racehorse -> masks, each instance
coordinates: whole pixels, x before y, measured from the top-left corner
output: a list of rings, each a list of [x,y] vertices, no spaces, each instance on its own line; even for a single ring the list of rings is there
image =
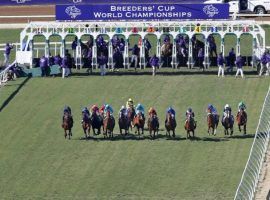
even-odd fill
[[[227,112],[225,116],[223,117],[222,124],[224,127],[224,131],[225,135],[229,135],[229,128],[230,130],[230,135],[233,135],[233,129],[234,121],[233,117],[230,112]]]
[[[125,135],[127,135],[129,131],[129,124],[128,117],[122,112],[120,112],[120,115],[118,121],[120,133],[122,136],[122,129],[124,129],[125,133]]]
[[[172,52],[173,44],[169,43],[164,43],[161,47],[162,64],[161,66],[170,67],[172,58]]]
[[[207,117],[208,131],[209,136],[210,134],[210,129],[212,129],[212,135],[216,135],[216,131],[219,123],[219,115],[215,115],[211,113],[208,113]]]
[[[177,125],[174,115],[170,114],[172,113],[167,113],[165,122],[166,134],[167,136],[168,134],[170,138],[170,131],[174,132],[173,133],[173,137],[175,137],[175,129]]]
[[[145,121],[141,113],[139,111],[138,115],[137,113],[133,119],[134,128],[135,126],[137,130],[134,132],[136,133],[138,132],[139,137],[140,135],[140,128],[142,132],[143,135],[144,133],[144,127]]]
[[[148,120],[148,125],[149,133],[151,138],[155,138],[155,134],[159,135],[158,134],[159,127],[159,123],[157,115],[155,115],[151,114]],[[152,133],[153,131],[153,135],[152,137]]]
[[[94,135],[101,134],[100,133],[101,126],[103,126],[103,121],[102,116],[96,114],[98,113],[95,112],[91,115],[90,120],[92,127],[93,133]],[[97,134],[95,133],[95,129],[99,130],[98,131],[98,132]]]
[[[66,140],[67,134],[70,140],[71,139],[72,133],[71,128],[72,130],[73,124],[73,120],[72,116],[68,113],[65,113],[63,117],[63,120],[62,127],[64,130],[64,136]],[[68,134],[67,132],[68,130]]]
[[[115,120],[113,116],[111,116],[109,110],[106,114],[106,116],[103,120],[104,130],[103,135],[104,133],[104,138],[107,137],[108,137],[108,133],[109,133],[109,137],[112,138],[113,138],[113,132],[115,125]]]
[[[241,108],[240,112],[237,113],[236,119],[238,124],[239,130],[241,133],[242,129],[241,131],[241,126],[243,126],[244,130],[244,134],[246,134],[246,130],[247,118],[247,113],[243,110]]]
[[[194,139],[195,135],[196,123],[194,119],[191,115],[188,115],[187,119],[185,123],[185,126],[184,127],[187,132],[187,140],[190,136],[190,132],[192,132],[193,136],[192,136]]]
[[[90,136],[91,124],[90,119],[87,113],[83,113],[82,116],[82,127],[84,131],[85,137],[86,138]]]
[[[128,130],[130,128],[132,132],[132,126],[134,125],[133,120],[135,115],[135,111],[134,108],[128,108],[127,110],[127,114],[128,126]]]

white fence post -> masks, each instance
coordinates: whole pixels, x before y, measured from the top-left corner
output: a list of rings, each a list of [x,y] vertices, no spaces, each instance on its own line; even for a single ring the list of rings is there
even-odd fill
[[[254,199],[254,197],[259,178],[260,173],[266,152],[269,144],[270,130],[270,86],[267,93],[264,102],[259,121],[254,139],[248,159],[235,195],[234,200],[250,200]]]

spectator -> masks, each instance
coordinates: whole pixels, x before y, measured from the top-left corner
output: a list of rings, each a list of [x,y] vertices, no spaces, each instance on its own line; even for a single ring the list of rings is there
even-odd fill
[[[242,55],[239,55],[236,60],[235,62],[237,69],[237,71],[235,76],[236,78],[239,74],[240,73],[242,78],[244,78],[243,69],[242,70],[243,66],[243,60],[241,56]]]
[[[221,74],[223,78],[224,76],[224,68],[225,62],[222,54],[221,52],[218,56],[217,60],[218,68],[219,68],[218,72],[218,76],[219,78]]]
[[[236,59],[236,55],[235,54],[234,49],[233,47],[229,53],[228,58],[228,63],[229,69],[228,67],[227,72],[233,72],[233,67],[235,63]]]
[[[48,67],[49,67],[48,63],[48,59],[44,56],[43,55],[40,59],[39,65],[40,65],[41,72],[41,76],[43,77],[48,75]]]
[[[4,65],[6,68],[9,64],[10,57],[11,49],[13,49],[13,45],[12,45],[8,43],[6,43],[4,55]]]
[[[98,62],[101,72],[101,76],[105,76],[106,74],[106,67],[108,60],[108,59],[104,54],[102,51],[101,54],[98,58]]]

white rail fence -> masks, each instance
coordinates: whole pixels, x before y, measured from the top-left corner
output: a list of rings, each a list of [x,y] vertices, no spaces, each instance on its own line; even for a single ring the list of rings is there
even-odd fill
[[[265,98],[258,125],[247,163],[246,164],[243,174],[235,195],[234,200],[250,200],[254,199],[254,197],[260,174],[262,166],[269,143],[270,131],[270,86],[267,93]]]

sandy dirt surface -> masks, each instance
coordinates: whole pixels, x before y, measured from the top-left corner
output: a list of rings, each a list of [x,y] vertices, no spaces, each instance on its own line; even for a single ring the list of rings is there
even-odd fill
[[[270,200],[270,147],[269,145],[268,151],[266,155],[265,162],[263,163],[263,167],[260,178],[258,185],[256,194],[255,199],[258,200]]]
[[[0,16],[24,16],[43,15],[55,15],[55,6],[51,5],[47,5],[49,6],[15,6],[1,7],[0,5]],[[32,21],[53,21],[55,20],[54,16],[53,18],[33,18],[28,17],[24,18],[0,18],[0,23],[26,23]]]

